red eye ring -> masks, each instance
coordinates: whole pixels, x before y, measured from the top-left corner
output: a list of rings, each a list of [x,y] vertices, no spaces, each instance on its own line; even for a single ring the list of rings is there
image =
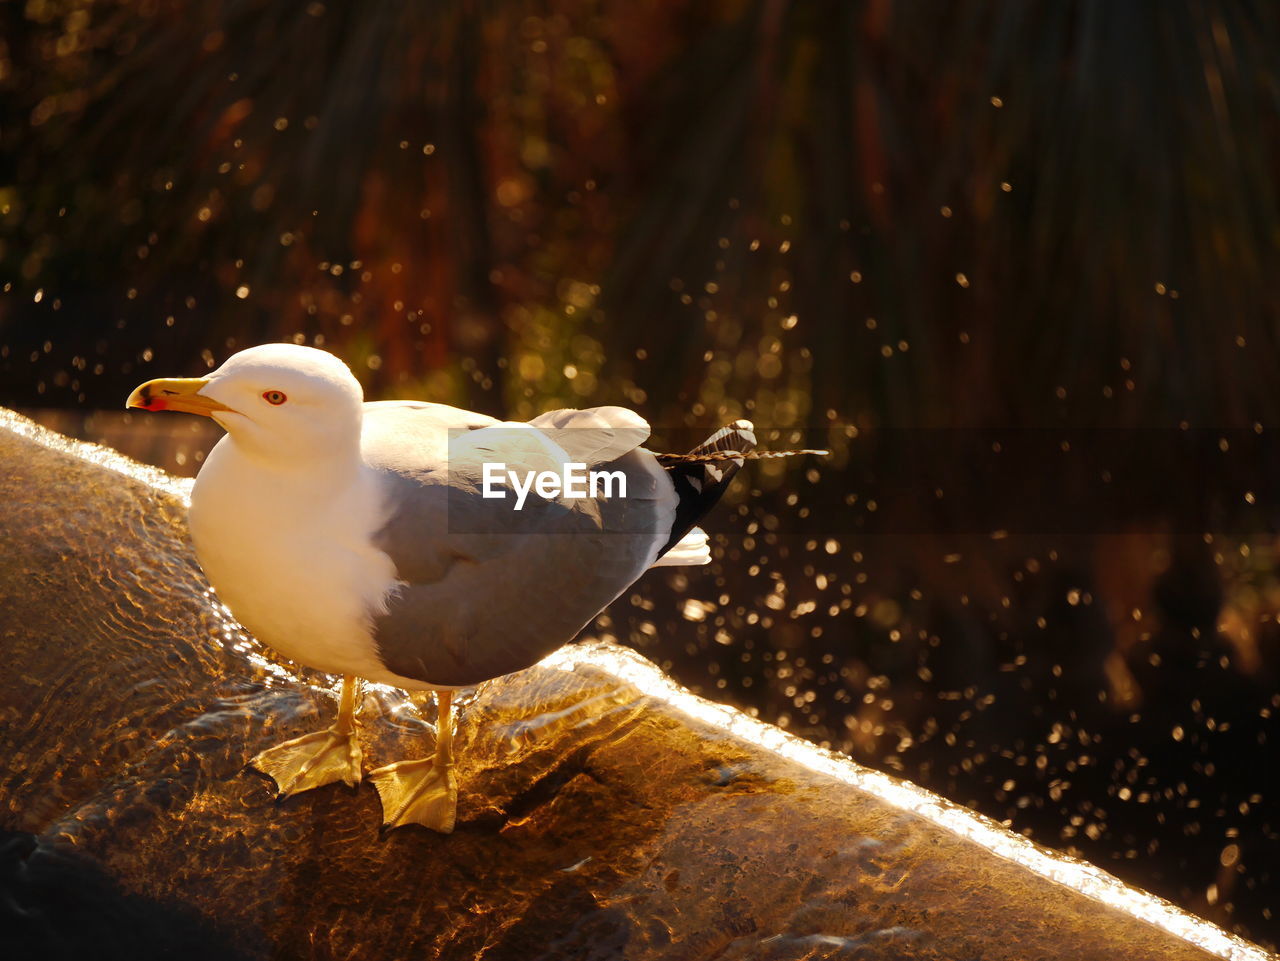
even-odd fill
[[[285,403],[287,399],[286,393],[275,389],[266,391],[261,396],[270,404],[278,406]]]

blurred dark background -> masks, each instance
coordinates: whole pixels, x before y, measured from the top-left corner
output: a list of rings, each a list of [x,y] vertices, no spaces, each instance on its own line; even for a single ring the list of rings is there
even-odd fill
[[[643,651],[689,686],[940,792],[1270,946],[1280,940],[1280,808],[1272,782],[1280,621],[1273,431],[1280,426],[1276,354],[1280,297],[1280,8],[1271,3],[1171,0],[937,3],[854,0],[319,2],[30,0],[0,6],[0,402],[190,475],[214,439],[206,425],[120,413],[127,391],[147,377],[200,374],[243,346],[283,339],[330,348],[352,364],[371,398],[408,395],[520,418],[554,407],[622,402],[650,419],[658,448],[741,415],[766,428],[770,444],[832,446],[832,458],[756,464],[717,518],[714,568],[650,576],[596,626]],[[983,491],[998,477],[998,503],[1035,504],[1047,479],[1084,484],[1070,511],[945,520],[919,502],[928,477],[950,496]],[[970,456],[1008,431],[1054,438],[1062,457],[1022,456],[1006,471]],[[1113,473],[1133,496],[1119,510],[1094,495]],[[1171,455],[1187,433],[1234,458]]]

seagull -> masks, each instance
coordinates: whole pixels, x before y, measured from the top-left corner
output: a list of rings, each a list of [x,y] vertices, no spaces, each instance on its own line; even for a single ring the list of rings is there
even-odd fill
[[[531,666],[567,642],[651,567],[709,564],[708,538],[696,524],[719,499],[756,444],[751,422],[737,419],[685,455],[656,455],[643,447],[651,428],[637,413],[616,406],[549,411],[525,423],[508,422],[442,404],[408,400],[365,403],[360,383],[338,356],[295,344],[270,344],[239,351],[206,377],[150,380],[131,392],[126,407],[207,415],[227,431],[203,463],[191,492],[189,526],[198,560],[221,601],[252,634],[287,658],[343,679],[335,724],[260,752],[249,764],[274,780],[280,798],[340,781],[355,788],[362,780],[362,753],[357,735],[356,694],[359,679],[435,694],[439,705],[435,753],[372,770],[386,828],[416,823],[446,834],[455,827],[457,796],[453,751],[452,693]],[[613,484],[569,484],[571,468],[597,472]]]

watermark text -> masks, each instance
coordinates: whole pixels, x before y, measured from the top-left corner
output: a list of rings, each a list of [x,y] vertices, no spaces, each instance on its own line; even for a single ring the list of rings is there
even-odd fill
[[[506,464],[501,462],[487,462],[483,464],[482,483],[482,497],[487,498],[505,499],[508,486],[516,495],[514,510],[521,511],[531,490],[546,501],[561,497],[572,499],[626,497],[627,478],[622,470],[608,471],[588,470],[586,463],[565,463],[560,470],[520,471],[508,470]]]

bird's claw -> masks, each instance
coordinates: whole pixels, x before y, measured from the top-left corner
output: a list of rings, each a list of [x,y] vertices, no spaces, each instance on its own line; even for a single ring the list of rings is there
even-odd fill
[[[382,802],[384,826],[392,828],[408,824],[420,824],[438,832],[447,834],[452,832],[456,822],[457,784],[452,763],[437,763],[436,756],[425,759],[402,761],[371,771],[370,776]]]
[[[341,781],[352,787],[359,785],[362,777],[362,752],[354,729],[335,726],[326,730],[304,735],[261,752],[250,761],[249,765],[274,779],[278,789],[278,797],[282,798],[331,783]]]

